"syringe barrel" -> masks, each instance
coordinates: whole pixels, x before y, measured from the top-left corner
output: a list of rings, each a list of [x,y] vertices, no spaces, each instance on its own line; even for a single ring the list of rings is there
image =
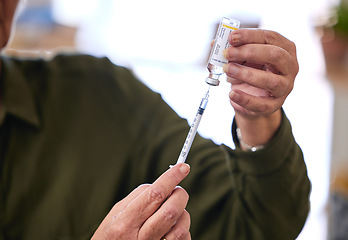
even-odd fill
[[[185,162],[190,149],[194,139],[197,132],[198,127],[203,114],[208,102],[209,95],[209,91],[210,87],[209,88],[205,95],[202,99],[199,107],[195,117],[192,124],[191,125],[190,129],[186,138],[183,146],[177,161],[177,164]]]
[[[191,126],[188,134],[185,140],[185,142],[182,149],[177,161],[177,165],[179,163],[183,163],[185,162],[190,149],[194,139],[197,132],[197,128],[198,128],[200,121],[202,117],[203,111],[201,114],[199,110],[198,111],[194,120]]]
[[[208,99],[204,98],[203,98],[200,104],[200,107],[199,108],[203,110],[205,110],[206,107],[208,102]]]

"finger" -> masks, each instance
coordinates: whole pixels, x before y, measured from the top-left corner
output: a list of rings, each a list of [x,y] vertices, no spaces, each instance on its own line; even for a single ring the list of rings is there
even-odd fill
[[[215,43],[215,39],[213,40],[212,40],[210,44],[210,45],[212,49]]]
[[[229,63],[224,65],[224,70],[227,75],[228,76],[233,79],[238,80],[251,85],[258,88],[263,89],[269,92],[271,96],[279,97],[283,96],[289,92],[292,88],[293,84],[288,81],[285,77],[272,73],[272,72],[260,70],[248,67],[233,63]]]
[[[240,29],[232,32],[229,36],[229,42],[230,42],[232,46],[239,46],[245,44],[267,44],[277,46],[284,49],[292,54],[296,54],[296,47],[294,43],[277,32],[260,29]]]
[[[106,215],[105,221],[109,220],[115,217],[118,213],[123,211],[130,203],[146,189],[151,185],[149,184],[144,184],[139,186],[135,189],[133,191],[120,201],[115,204],[107,216]]]
[[[159,209],[147,220],[141,228],[139,232],[139,239],[159,239],[171,229],[176,223],[180,217],[183,213],[188,201],[188,195],[186,191],[180,187],[176,187],[172,193]],[[187,228],[189,229],[189,226],[180,226]]]
[[[229,95],[231,102],[231,103],[236,110],[237,111],[244,113],[251,114],[251,113],[258,114],[270,114],[276,111],[283,103],[285,99],[285,97],[281,98],[267,97],[258,97],[250,95],[242,91],[236,89],[231,91]]]
[[[191,239],[191,236],[189,231],[190,227],[190,217],[189,213],[185,210],[176,223],[166,235],[165,234],[165,239],[169,240],[172,239],[187,240]]]
[[[115,222],[120,213],[122,213],[125,208],[138,196],[146,189],[151,185],[148,184],[145,184],[141,185],[135,189],[127,196],[122,200],[115,204],[112,209],[103,220],[94,235],[97,236],[103,234],[107,232],[109,234],[114,237],[124,234],[124,230],[130,233],[132,229],[134,232],[138,232],[134,229],[122,228],[123,225],[119,224],[119,222]]]
[[[288,52],[281,48],[276,46],[270,45],[247,44],[249,45],[244,45],[237,47],[230,47],[224,50],[224,56],[228,61],[233,62],[238,62],[245,61],[249,62],[263,65],[268,64],[273,66],[277,71],[283,75],[286,75],[292,72],[295,66],[297,66],[293,59],[294,59]]]
[[[137,197],[145,190],[151,185],[149,184],[143,184],[141,185],[140,185],[136,188],[124,198],[115,205],[115,208],[116,206],[118,210],[116,211],[121,211],[125,208]]]
[[[160,206],[164,202],[168,196],[173,190],[188,174],[190,169],[188,164],[177,164],[168,170],[164,173],[152,184],[144,191],[133,200],[126,208],[122,213],[117,216],[117,221],[122,222],[122,224],[131,228],[140,228],[143,224]]]

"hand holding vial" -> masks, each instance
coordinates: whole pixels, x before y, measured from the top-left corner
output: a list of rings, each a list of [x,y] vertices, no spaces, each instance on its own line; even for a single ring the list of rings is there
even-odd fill
[[[229,36],[229,41],[232,46],[224,51],[224,56],[230,62],[224,65],[224,70],[228,77],[228,82],[232,83],[230,97],[231,102],[236,111],[241,114],[254,116],[271,114],[280,109],[286,98],[293,88],[295,78],[298,72],[299,68],[296,55],[296,49],[295,44],[278,33],[271,31],[256,29],[241,29],[232,32]]]
[[[224,70],[227,75],[227,81],[231,83],[231,91],[229,95],[230,101],[235,111],[236,122],[245,144],[244,150],[265,145],[270,141],[278,129],[282,119],[281,110],[283,103],[293,88],[295,79],[299,69],[296,53],[296,48],[295,44],[278,33],[260,29],[241,29],[232,32],[229,36],[229,43],[232,45],[224,51],[224,56],[229,62],[224,65]]]

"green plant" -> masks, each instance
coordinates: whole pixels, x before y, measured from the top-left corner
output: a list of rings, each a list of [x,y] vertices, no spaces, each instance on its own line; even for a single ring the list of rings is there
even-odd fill
[[[335,15],[336,19],[334,26],[333,24],[333,29],[338,33],[345,34],[343,35],[348,35],[348,0],[341,0],[341,1],[335,10]]]

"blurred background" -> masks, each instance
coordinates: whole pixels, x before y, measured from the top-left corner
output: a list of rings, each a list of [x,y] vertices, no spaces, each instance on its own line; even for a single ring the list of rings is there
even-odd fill
[[[223,16],[239,20],[242,28],[254,28],[259,27],[276,31],[296,43],[300,69],[293,91],[285,102],[284,109],[292,124],[294,135],[303,150],[312,186],[311,201],[312,205],[310,215],[298,240],[311,239],[321,240],[328,239],[348,239],[336,237],[343,231],[347,231],[348,167],[348,62],[347,55],[348,31],[344,34],[344,23],[348,14],[343,12],[345,3],[338,0],[266,0],[262,1],[254,0],[237,1],[233,0],[189,0],[166,1],[160,0],[130,0],[124,1],[110,0],[22,0],[17,17],[17,21],[11,43],[6,50],[7,54],[26,56],[40,56],[44,58],[63,52],[83,52],[99,56],[107,56],[116,64],[131,68],[140,80],[156,91],[160,93],[170,106],[191,123],[207,86],[204,80],[207,75],[206,64],[210,49],[210,42],[214,37],[218,23]],[[200,135],[211,138],[217,143],[223,143],[234,148],[230,133],[231,123],[234,113],[228,99],[229,85],[223,80],[219,86],[211,88],[210,101],[199,128]],[[336,11],[339,6],[342,10]]]

